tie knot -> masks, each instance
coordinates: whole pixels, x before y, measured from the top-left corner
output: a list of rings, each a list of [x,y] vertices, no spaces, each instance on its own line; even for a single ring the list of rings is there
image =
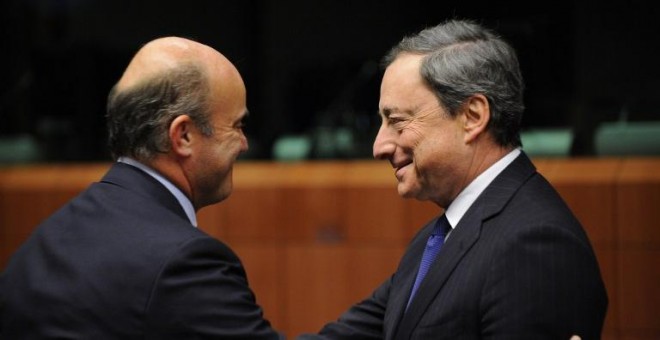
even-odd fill
[[[433,230],[431,234],[434,236],[442,236],[442,237],[446,236],[450,229],[451,229],[451,225],[444,214],[440,217],[439,217]]]

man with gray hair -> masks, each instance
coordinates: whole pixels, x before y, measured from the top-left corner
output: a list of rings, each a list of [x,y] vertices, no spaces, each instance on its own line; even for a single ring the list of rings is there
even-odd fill
[[[521,149],[520,124],[523,111],[523,81],[516,55],[512,47],[494,33],[471,21],[451,20],[404,39],[383,59],[386,67],[381,86],[379,109],[382,123],[373,146],[374,157],[389,162],[393,168],[399,196],[435,202],[444,212],[421,229],[409,245],[396,271],[368,298],[352,307],[335,322],[327,324],[318,335],[302,335],[303,339],[568,339],[575,335],[585,339],[599,339],[607,307],[607,298],[596,258],[583,228],[551,185],[538,173],[530,160]]]

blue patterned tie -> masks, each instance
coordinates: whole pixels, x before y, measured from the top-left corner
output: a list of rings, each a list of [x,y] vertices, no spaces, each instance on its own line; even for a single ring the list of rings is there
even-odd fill
[[[409,306],[419,286],[420,285],[441,248],[444,243],[444,239],[451,227],[444,213],[437,221],[435,226],[431,234],[428,239],[414,284],[410,296],[407,306]]]

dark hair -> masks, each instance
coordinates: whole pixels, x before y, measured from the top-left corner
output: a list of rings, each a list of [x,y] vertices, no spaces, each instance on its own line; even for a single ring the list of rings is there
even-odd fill
[[[441,104],[454,117],[463,103],[473,94],[483,94],[489,102],[491,116],[488,128],[497,143],[503,146],[520,146],[520,125],[524,109],[523,98],[524,84],[516,54],[513,48],[501,38],[491,31],[469,20],[450,20],[434,27],[428,28],[413,36],[406,37],[387,54],[383,60],[385,66],[389,65],[402,53],[420,54],[425,55],[420,70],[421,75],[433,89]]]
[[[167,152],[170,145],[168,132],[171,122],[177,117],[184,114],[189,116],[205,135],[209,136],[213,134],[213,128],[209,121],[208,97],[209,89],[208,80],[201,68],[192,64],[184,64],[147,79],[136,85],[120,91],[116,85],[110,92],[108,99],[106,115],[109,139],[108,141],[111,154],[114,159],[123,156],[128,156],[141,161],[147,161],[151,159],[158,153]]]

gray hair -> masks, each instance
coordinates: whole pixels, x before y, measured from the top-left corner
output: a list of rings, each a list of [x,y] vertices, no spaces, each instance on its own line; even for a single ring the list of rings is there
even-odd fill
[[[406,37],[387,54],[383,60],[383,65],[388,66],[402,53],[420,54],[425,55],[420,70],[421,75],[433,89],[441,104],[453,118],[463,103],[474,94],[482,94],[488,99],[491,115],[488,128],[497,143],[502,146],[520,146],[520,125],[524,109],[523,98],[524,84],[516,54],[513,48],[501,38],[491,31],[471,21],[461,20],[451,20],[434,27],[428,28],[413,36]]]
[[[116,85],[110,92],[108,99],[106,116],[107,120],[109,149],[113,158],[128,156],[141,161],[149,161],[159,153],[167,152],[170,146],[168,133],[171,122],[180,115],[188,115],[205,136],[210,136],[214,133],[209,118],[208,97],[210,89],[206,75],[199,66],[192,64],[183,64],[175,68],[143,81],[139,84],[120,91]]]

